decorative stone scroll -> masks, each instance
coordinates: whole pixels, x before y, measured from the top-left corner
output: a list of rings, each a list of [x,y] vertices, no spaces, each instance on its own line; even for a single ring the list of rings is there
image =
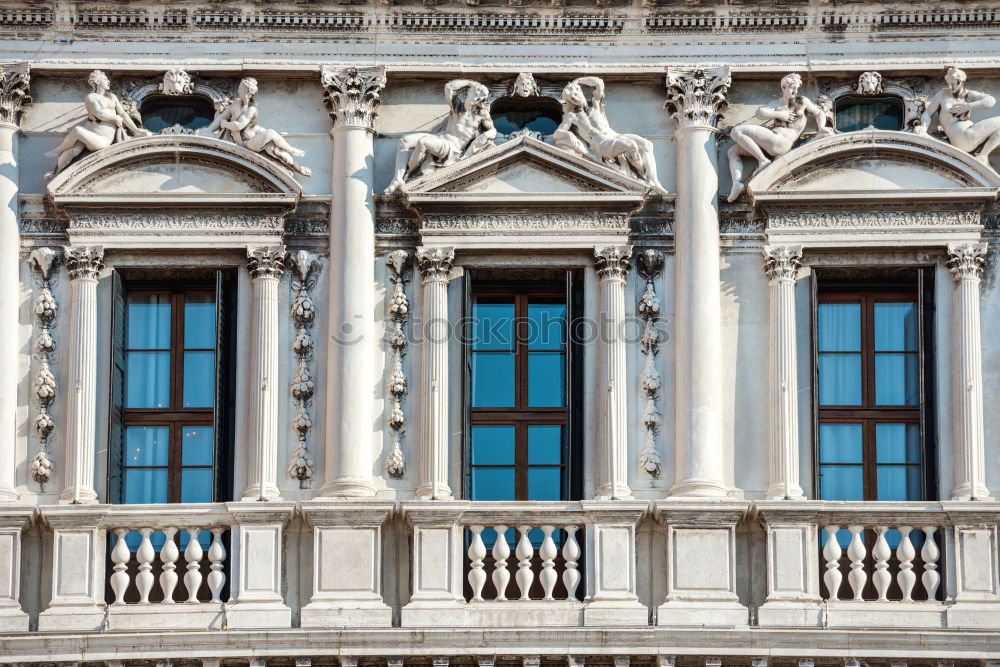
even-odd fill
[[[664,267],[664,256],[659,250],[646,249],[637,256],[637,272],[647,282],[638,304],[638,313],[643,322],[643,332],[640,339],[641,352],[646,356],[640,378],[640,387],[646,400],[642,415],[645,432],[644,444],[639,457],[639,467],[654,478],[660,475],[662,461],[656,447],[656,435],[662,423],[661,413],[655,403],[661,388],[661,378],[656,366],[656,356],[660,342],[660,336],[655,325],[660,313],[660,302],[656,293],[654,281]]]
[[[967,89],[965,85],[967,76],[964,71],[955,67],[950,67],[945,74],[946,87],[938,91],[925,106],[922,118],[922,128],[916,127],[915,131],[924,132],[933,127],[932,120],[935,114],[950,143],[954,146],[972,155],[985,164],[989,164],[989,156],[1000,144],[1000,116],[996,116],[976,122],[972,121],[970,115],[972,111],[990,109],[995,105],[996,99],[990,94]]]
[[[338,69],[323,67],[321,71],[321,83],[324,88],[324,99],[328,106],[336,128],[343,126],[359,126],[373,129],[375,119],[381,102],[380,94],[386,83],[385,68],[356,68]]]
[[[20,118],[24,107],[30,104],[32,100],[29,94],[30,76],[29,67],[25,64],[17,66],[0,66],[0,125],[20,127]]]
[[[43,485],[50,481],[53,468],[53,462],[51,452],[51,435],[55,427],[55,423],[49,411],[55,398],[57,388],[55,377],[49,366],[55,350],[55,343],[52,334],[58,307],[51,289],[50,279],[52,270],[58,259],[58,253],[54,248],[42,247],[33,250],[29,256],[29,264],[36,274],[39,284],[40,291],[34,302],[33,310],[38,326],[38,333],[35,340],[35,348],[40,360],[40,366],[32,384],[32,388],[39,407],[38,413],[32,421],[32,426],[39,438],[39,449],[29,465],[30,474],[35,481]]]
[[[292,342],[292,350],[296,358],[296,371],[291,383],[291,394],[295,402],[295,414],[292,424],[297,436],[297,444],[288,466],[289,478],[298,480],[301,488],[308,488],[314,475],[314,463],[309,442],[309,437],[313,424],[309,411],[315,389],[315,383],[310,367],[313,358],[314,342],[312,331],[315,319],[316,307],[309,292],[315,286],[322,264],[317,256],[304,250],[298,250],[288,256],[293,269],[291,287],[293,294],[291,305],[291,315],[295,328],[295,335]]]
[[[406,352],[407,342],[404,329],[409,313],[409,302],[403,286],[408,282],[407,275],[411,257],[409,251],[398,249],[389,253],[386,260],[387,265],[391,271],[392,294],[388,307],[390,322],[388,341],[392,356],[392,368],[386,388],[392,398],[392,406],[386,422],[392,430],[392,446],[385,460],[385,470],[391,477],[401,477],[405,472],[405,463],[401,446],[401,439],[404,435],[405,415],[402,409],[402,401],[407,391],[407,379],[401,362]]]
[[[731,81],[731,74],[728,66],[712,69],[680,70],[673,68],[667,68],[666,86],[668,99],[664,106],[677,123],[679,128],[695,125],[715,128],[721,116],[721,112],[728,104],[726,97]]]

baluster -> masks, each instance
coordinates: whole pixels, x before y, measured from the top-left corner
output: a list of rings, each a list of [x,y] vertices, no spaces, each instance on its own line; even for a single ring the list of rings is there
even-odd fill
[[[542,569],[540,573],[539,578],[543,588],[543,600],[553,600],[553,590],[559,576],[556,573],[554,560],[559,554],[552,536],[553,531],[555,530],[554,526],[548,525],[542,525],[542,529],[544,537],[539,549],[539,554],[542,560]]]
[[[227,577],[223,571],[224,564],[227,554],[221,538],[225,528],[212,528],[213,540],[208,552],[208,556],[211,563],[210,568],[211,570],[208,576],[208,583],[212,596],[212,602],[221,603],[220,593]]]
[[[467,552],[471,563],[468,575],[468,580],[473,592],[472,601],[483,601],[482,591],[486,581],[486,574],[484,570],[484,564],[483,560],[487,552],[481,536],[484,526],[480,525],[474,525],[470,527],[473,537]]]
[[[126,571],[128,562],[131,558],[131,553],[126,542],[125,538],[129,531],[125,529],[120,528],[115,530],[116,542],[111,554],[112,560],[115,563],[113,568],[114,572],[111,577],[111,587],[115,594],[116,598],[113,604],[118,605],[125,604],[124,596],[129,584],[130,578]]]
[[[197,603],[198,591],[202,582],[202,576],[199,570],[201,560],[203,556],[203,550],[198,540],[199,528],[188,528],[189,541],[184,553],[187,563],[186,567],[187,571],[184,577],[184,583],[188,592],[188,598],[185,602],[192,603]]]
[[[497,592],[496,601],[506,601],[506,591],[510,578],[510,574],[507,568],[507,559],[510,555],[510,549],[506,537],[507,525],[498,525],[493,528],[497,534],[497,538],[492,550],[492,554],[495,560],[495,564],[492,579]]]
[[[175,527],[164,528],[165,541],[160,553],[160,558],[162,565],[162,572],[159,578],[160,586],[163,593],[163,603],[171,604],[175,602],[173,596],[178,580],[178,576],[175,571],[179,552],[174,537],[177,531]]]
[[[155,551],[152,546],[150,539],[153,529],[151,528],[142,528],[140,532],[142,536],[142,540],[136,555],[139,565],[138,567],[139,571],[136,578],[136,582],[140,597],[139,604],[149,604],[148,597],[154,583],[154,577],[151,572],[152,566],[152,562],[156,555]]]
[[[924,562],[924,571],[921,578],[924,587],[927,593],[927,599],[930,601],[936,600],[936,592],[940,583],[940,574],[937,572],[938,566],[937,562],[940,555],[940,552],[935,540],[935,534],[938,527],[929,526],[922,529],[925,535],[925,540],[921,552],[921,557]]]
[[[580,556],[580,549],[575,535],[578,529],[575,525],[565,526],[565,530],[567,534],[566,539],[562,552],[566,568],[563,574],[563,582],[567,592],[567,599],[574,599],[576,589],[580,581],[580,574],[578,570],[578,560]]]
[[[867,580],[867,576],[863,569],[864,561],[867,552],[861,537],[862,525],[853,525],[848,527],[852,535],[848,550],[848,557],[851,561],[850,566],[851,570],[848,576],[848,581],[854,593],[853,599],[857,601],[863,600],[862,593]]]
[[[888,560],[891,556],[891,551],[885,538],[885,534],[888,530],[887,526],[876,526],[877,538],[872,553],[876,561],[875,566],[875,571],[872,578],[877,592],[879,601],[887,601],[886,593],[891,583],[891,576],[888,572]]]
[[[527,525],[520,525],[518,529],[521,535],[516,547],[515,554],[518,559],[518,570],[516,574],[516,582],[520,590],[520,600],[530,600],[529,590],[533,582],[534,576],[530,569],[531,563],[531,559],[534,553],[534,549],[528,536],[531,526]]]
[[[896,555],[899,562],[899,571],[897,577],[897,581],[902,593],[902,601],[912,601],[911,593],[916,581],[916,575],[913,571],[913,566],[912,561],[916,555],[915,550],[909,536],[912,528],[908,526],[900,526],[898,529],[901,534],[901,540],[896,550]]]
[[[825,566],[827,571],[822,576],[828,592],[827,599],[832,600],[838,600],[843,577],[840,571],[840,566],[839,562],[843,551],[836,536],[840,526],[826,526],[827,539],[823,551],[823,555],[826,561]]]

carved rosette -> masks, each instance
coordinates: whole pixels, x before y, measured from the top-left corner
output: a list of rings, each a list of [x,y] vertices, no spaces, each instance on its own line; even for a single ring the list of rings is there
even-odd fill
[[[30,80],[30,72],[26,63],[17,65],[6,65],[0,66],[0,125],[19,127],[20,120],[23,108],[31,103],[31,98],[29,94]]]
[[[595,248],[595,267],[599,276],[602,281],[615,280],[625,282],[631,265],[632,246],[605,246]]]
[[[283,272],[286,253],[286,246],[261,246],[248,248],[247,253],[249,272],[253,280],[264,278],[278,280]]]
[[[417,249],[416,258],[418,267],[424,282],[442,281],[447,282],[450,276],[454,261],[454,249],[450,247],[439,247],[421,247]]]
[[[104,267],[104,251],[102,246],[66,246],[64,251],[67,268],[71,281],[84,280],[96,281],[101,271]]]
[[[393,403],[386,419],[392,435],[392,445],[384,463],[387,474],[394,477],[402,477],[405,472],[405,463],[401,446],[401,440],[405,433],[405,415],[402,409],[402,402],[407,391],[407,381],[402,362],[406,352],[407,341],[404,330],[408,317],[410,305],[404,289],[406,282],[411,255],[407,250],[398,249],[389,253],[385,261],[391,272],[390,279],[392,291],[388,306],[389,325],[387,341],[391,349],[392,367],[386,387]]]
[[[297,438],[297,444],[288,464],[289,478],[298,480],[301,488],[308,488],[314,475],[314,467],[309,440],[313,424],[310,415],[315,386],[311,368],[314,346],[312,331],[315,321],[316,307],[309,291],[315,287],[322,266],[318,257],[304,250],[299,250],[290,254],[289,260],[293,270],[291,285],[292,294],[291,305],[291,316],[295,329],[291,350],[296,360],[296,371],[291,383],[291,394],[295,403],[295,415],[292,422]]]
[[[354,68],[338,69],[323,67],[321,73],[321,83],[324,88],[324,99],[328,106],[335,127],[356,126],[372,129],[380,103],[380,94],[386,83],[385,68]]]
[[[763,249],[764,257],[765,271],[769,281],[795,282],[801,265],[802,247],[794,245],[790,246],[781,245],[779,246],[767,246]]]
[[[666,79],[667,100],[664,106],[677,123],[679,128],[696,127],[716,128],[722,111],[728,104],[726,97],[731,81],[731,74],[728,66],[709,69],[681,70],[668,67]]]
[[[38,333],[35,340],[35,349],[40,362],[38,372],[32,381],[32,389],[38,404],[38,413],[31,422],[39,440],[39,449],[29,465],[30,474],[35,481],[42,485],[50,481],[53,468],[51,449],[51,437],[55,424],[50,411],[56,395],[56,379],[50,368],[55,350],[55,342],[52,334],[58,310],[58,305],[51,290],[52,270],[58,259],[58,253],[54,248],[42,247],[34,250],[29,254],[28,262],[38,282],[39,292],[33,305],[33,311],[38,327]]]
[[[654,281],[664,268],[664,256],[659,250],[647,249],[639,253],[637,260],[637,271],[645,281],[645,288],[638,302],[638,314],[643,323],[643,332],[640,339],[640,346],[645,359],[640,379],[640,388],[646,399],[642,415],[645,432],[644,444],[639,457],[640,468],[656,479],[660,474],[662,461],[656,447],[656,435],[662,423],[662,418],[656,403],[661,387],[661,378],[656,366],[655,358],[660,342],[660,335],[655,326],[660,314],[660,302],[656,293]]]
[[[977,280],[981,277],[982,269],[985,263],[987,248],[987,243],[960,243],[948,245],[948,260],[947,265],[956,280],[971,279]]]

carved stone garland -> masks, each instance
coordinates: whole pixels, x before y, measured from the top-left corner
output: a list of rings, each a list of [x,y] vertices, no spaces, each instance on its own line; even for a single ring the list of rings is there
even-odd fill
[[[297,361],[297,368],[291,383],[291,393],[295,403],[296,413],[292,423],[297,435],[297,446],[289,462],[288,471],[290,478],[299,480],[300,488],[308,488],[314,474],[314,464],[309,444],[309,436],[313,425],[309,412],[315,387],[309,364],[313,357],[314,341],[311,331],[315,321],[316,307],[309,292],[315,285],[322,266],[319,258],[305,250],[300,250],[289,255],[293,270],[291,286],[293,293],[291,305],[291,316],[295,326],[295,334],[291,347]]]
[[[56,249],[42,247],[32,251],[29,257],[29,263],[39,279],[40,291],[32,309],[38,323],[39,330],[35,342],[35,347],[40,359],[39,370],[33,381],[32,388],[39,405],[38,413],[31,423],[39,439],[39,450],[32,460],[29,467],[32,478],[41,485],[50,481],[53,468],[53,462],[50,450],[50,439],[55,423],[49,411],[56,395],[56,380],[50,368],[50,362],[55,349],[55,342],[51,333],[57,313],[57,303],[51,290],[50,278],[52,269],[56,263],[58,256]]]
[[[392,369],[387,385],[387,389],[392,398],[392,407],[387,419],[387,424],[392,430],[392,446],[385,460],[385,469],[390,476],[402,477],[405,472],[405,463],[400,443],[404,434],[405,418],[402,408],[402,401],[407,391],[407,381],[402,362],[407,343],[404,329],[409,313],[409,302],[403,287],[408,280],[406,276],[411,257],[409,252],[400,249],[391,252],[387,257],[387,264],[391,271],[390,281],[394,288],[387,308],[391,323],[387,341],[392,351]]]
[[[663,269],[664,259],[661,252],[653,249],[646,249],[638,255],[637,271],[646,282],[645,289],[638,302],[638,313],[644,324],[643,332],[640,339],[641,352],[646,356],[640,379],[640,387],[646,399],[642,415],[642,419],[646,430],[643,447],[639,458],[639,467],[653,477],[659,477],[662,461],[656,447],[656,435],[662,423],[661,415],[655,403],[661,387],[661,378],[656,366],[655,359],[660,342],[660,336],[655,326],[660,313],[660,302],[655,290],[654,280]]]

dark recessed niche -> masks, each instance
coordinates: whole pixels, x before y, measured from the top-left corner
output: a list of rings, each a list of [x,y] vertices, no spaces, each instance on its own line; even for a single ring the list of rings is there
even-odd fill
[[[498,133],[509,135],[519,130],[528,130],[538,132],[544,135],[551,135],[556,129],[561,121],[562,115],[562,109],[560,104],[557,100],[547,97],[518,97],[508,96],[496,100],[491,106],[491,115]]]
[[[849,95],[838,98],[835,103],[836,129],[843,132],[862,130],[870,126],[883,130],[903,130],[904,114],[904,104],[900,98],[891,96],[873,97],[862,97]]]
[[[142,104],[140,111],[144,127],[156,134],[166,128],[178,125],[191,130],[196,130],[210,124],[215,114],[214,107],[211,101],[204,97],[193,95],[172,96],[158,95],[147,98]]]

